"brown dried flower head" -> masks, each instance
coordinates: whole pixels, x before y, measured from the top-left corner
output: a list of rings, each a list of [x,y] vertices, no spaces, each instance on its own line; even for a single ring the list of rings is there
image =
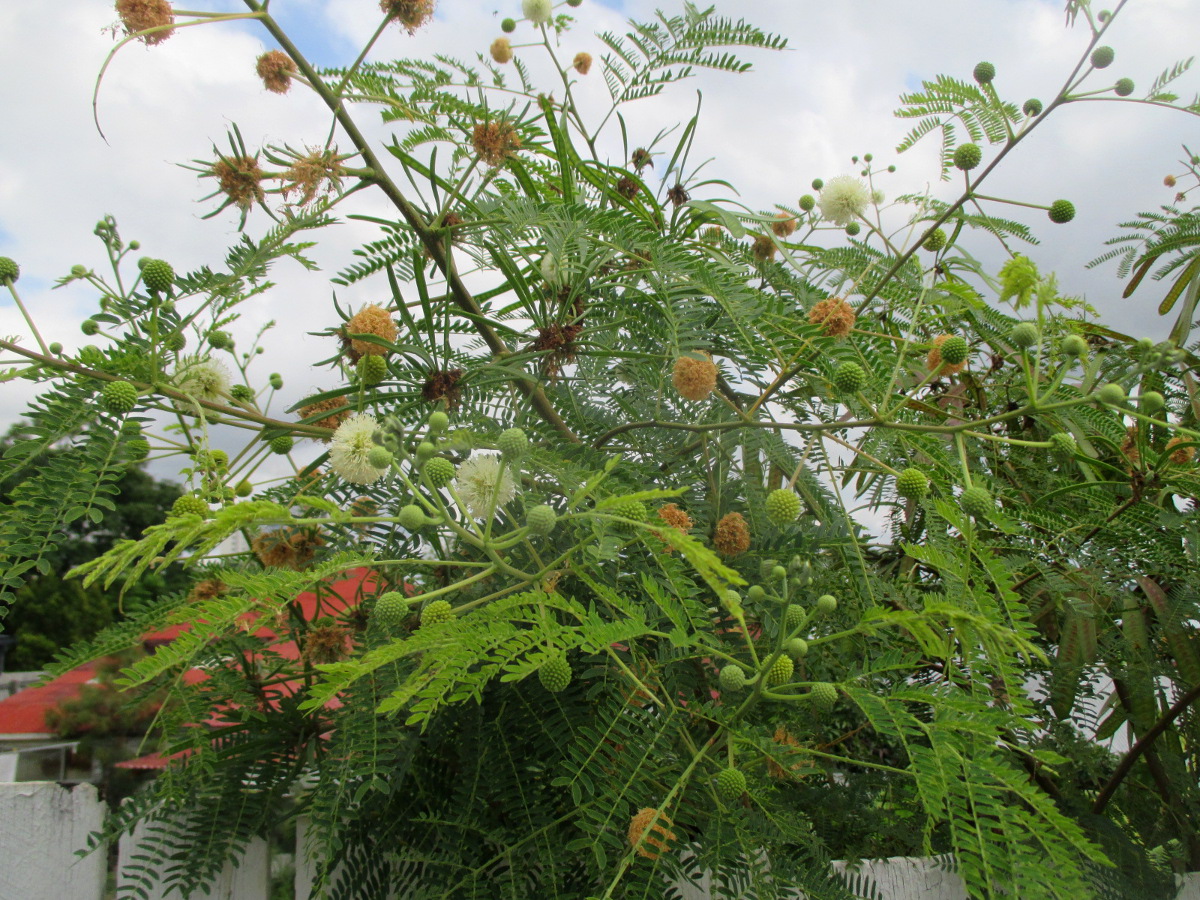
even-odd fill
[[[261,184],[263,173],[258,163],[257,157],[241,156],[221,157],[212,167],[212,173],[217,177],[220,191],[241,209],[246,210],[255,203],[263,200],[264,194]]]
[[[739,555],[749,549],[750,543],[750,529],[745,519],[739,512],[730,512],[721,518],[718,522],[714,533],[713,542],[715,548],[721,556],[731,557]]]
[[[321,536],[306,531],[287,528],[261,532],[251,541],[251,548],[263,566],[300,570],[313,560],[316,549],[325,543]]]
[[[623,197],[630,200],[640,192],[640,186],[637,181],[627,175],[618,180],[616,187],[618,193]]]
[[[843,298],[835,297],[830,297],[815,304],[810,311],[808,317],[808,323],[822,326],[822,332],[826,336],[840,339],[848,335],[854,327],[856,315],[852,307]]]
[[[775,778],[789,778],[794,773],[810,765],[812,761],[804,759],[791,765],[785,769],[772,755],[767,756],[767,771],[769,776]],[[789,755],[793,754],[793,749],[801,746],[800,742],[783,727],[778,727],[773,736],[773,741],[777,744],[781,745],[782,751],[780,755]]]
[[[116,0],[115,7],[126,33],[133,34],[153,28],[165,26],[173,26],[175,19],[172,7],[168,0]],[[167,39],[173,34],[174,28],[164,28],[164,30],[142,35],[138,39],[147,45],[155,45]]]
[[[1136,466],[1140,461],[1141,457],[1137,444],[1139,432],[1138,426],[1135,423],[1127,428],[1125,437],[1120,448],[1122,454],[1131,466]]]
[[[628,830],[628,839],[631,846],[637,847],[637,854],[648,859],[657,859],[659,855],[658,851],[668,851],[670,842],[675,841],[676,835],[668,829],[672,823],[670,818],[653,808],[644,808],[632,817]],[[648,829],[651,833],[646,835]]]
[[[363,334],[371,334],[389,342],[394,342],[399,334],[398,329],[390,314],[377,304],[368,304],[346,322],[345,331],[346,335]],[[385,347],[363,340],[351,337],[350,346],[357,359],[363,356],[386,356],[390,351]]]
[[[943,362],[940,349],[942,344],[953,336],[945,333],[935,338],[926,360],[928,369],[935,374],[946,376],[960,373],[966,366],[966,360],[956,364]]]
[[[226,584],[218,579],[207,579],[199,582],[193,587],[189,594],[189,601],[195,602],[212,599],[221,595],[227,590]]]
[[[271,50],[258,57],[256,65],[256,72],[262,80],[266,89],[272,92],[282,94],[287,93],[291,85],[291,77],[296,73],[297,69],[295,62],[285,53],[279,50]]]
[[[1190,446],[1177,446],[1187,442],[1187,439],[1181,436],[1175,436],[1166,444],[1166,451],[1169,455],[1170,461],[1177,465],[1187,465],[1193,461],[1195,453],[1195,448]]]
[[[686,399],[697,402],[706,399],[716,387],[718,371],[709,354],[703,353],[703,359],[692,356],[680,356],[673,367],[673,383],[677,391]]]
[[[667,199],[676,207],[688,202],[690,196],[682,184],[676,184],[667,191]]]
[[[433,16],[435,5],[434,0],[380,0],[380,7],[388,16],[404,25],[410,34],[428,22]]]
[[[1164,177],[1163,182],[1164,185],[1170,188],[1176,187],[1177,181],[1174,175],[1169,174]]]
[[[350,634],[349,629],[333,623],[316,625],[308,632],[302,655],[303,659],[312,664],[325,664],[339,661],[349,656],[351,651],[349,640]]]
[[[501,64],[505,64],[512,60],[513,54],[511,44],[508,38],[504,37],[499,37],[494,40],[490,47],[490,53],[494,61]]]
[[[347,404],[343,398],[338,397],[322,400],[300,408],[300,417],[304,419],[324,413],[329,413],[341,409],[341,412],[318,419],[309,423],[317,426],[336,430],[341,423],[353,413],[353,409],[342,409]],[[323,441],[328,442],[331,438],[327,437]]]
[[[433,372],[425,381],[422,388],[422,398],[432,404],[444,399],[450,409],[457,407],[461,394],[459,383],[464,373],[463,369],[457,368],[452,370],[441,370]]]
[[[761,234],[755,236],[752,248],[753,255],[759,262],[764,262],[772,258],[775,254],[776,250],[776,245],[769,235]]]
[[[582,75],[587,75],[590,70],[593,60],[592,56],[586,52],[578,52],[574,58],[572,65],[576,72]]]
[[[335,150],[310,149],[307,154],[297,158],[295,163],[284,172],[281,180],[283,196],[288,197],[295,191],[300,191],[299,205],[305,206],[312,202],[320,193],[326,194],[340,190],[342,177],[346,173]]]
[[[786,214],[779,214],[771,225],[771,229],[775,235],[781,238],[786,238],[793,234],[797,228],[797,223],[796,219]]]
[[[636,148],[632,155],[631,160],[634,167],[640,171],[647,166],[653,167],[653,161],[652,156],[649,151],[644,148]]]
[[[485,123],[478,123],[473,130],[472,144],[481,161],[490,166],[498,167],[517,152],[521,147],[521,140],[513,125],[505,121],[493,121]]]

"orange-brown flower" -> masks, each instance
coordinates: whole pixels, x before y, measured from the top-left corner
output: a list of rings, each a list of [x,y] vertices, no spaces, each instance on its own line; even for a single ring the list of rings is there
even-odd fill
[[[380,0],[380,7],[390,18],[398,21],[407,28],[410,34],[430,20],[433,15],[435,4],[434,0]]]
[[[488,165],[498,167],[517,152],[521,147],[521,140],[513,124],[503,121],[493,121],[485,123],[478,123],[473,129],[472,144],[479,158]]]
[[[377,304],[368,304],[346,322],[345,331],[347,335],[362,334],[370,334],[393,343],[399,334],[398,329],[390,314]],[[384,356],[390,352],[388,348],[363,340],[351,337],[350,344],[352,350],[358,357],[371,355]]]
[[[256,72],[262,80],[266,89],[274,93],[284,94],[290,89],[291,77],[296,73],[297,69],[295,62],[285,53],[279,50],[271,50],[258,57],[256,65]]]
[[[755,258],[760,262],[764,262],[774,257],[776,250],[776,246],[773,240],[768,235],[762,234],[756,235],[752,247],[752,252]]]
[[[504,37],[499,37],[494,40],[490,47],[490,53],[494,61],[501,64],[505,64],[512,60],[513,54],[511,44],[508,38]]]
[[[793,234],[796,230],[797,226],[797,222],[795,218],[787,214],[779,214],[771,224],[771,228],[774,234],[781,238],[786,238]]]
[[[721,518],[717,523],[713,539],[714,546],[721,555],[729,557],[737,556],[748,549],[750,545],[750,530],[744,517],[739,512],[730,512]]]
[[[637,847],[637,855],[651,859],[657,859],[660,855],[657,851],[668,851],[670,842],[676,840],[676,835],[668,829],[672,823],[670,818],[653,808],[644,808],[632,817],[628,830],[628,839],[631,846]],[[644,838],[648,829],[653,833]]]
[[[586,75],[590,70],[593,59],[589,53],[585,52],[578,52],[574,58],[572,65],[575,70],[582,75]]]
[[[788,778],[798,771],[811,765],[811,760],[803,759],[785,768],[771,755],[767,756],[767,771],[769,776],[775,778]],[[781,745],[780,756],[792,756],[794,747],[798,749],[801,745],[799,741],[782,727],[778,727],[773,736],[774,742]]]
[[[241,209],[246,210],[254,203],[263,201],[264,194],[261,184],[263,173],[258,164],[257,157],[241,156],[221,157],[213,166],[211,171],[217,177],[220,191]]]
[[[115,8],[127,34],[133,34],[153,28],[173,25],[175,20],[172,7],[168,0],[116,0]],[[158,44],[170,37],[173,33],[173,27],[140,36],[138,39],[148,45]]]
[[[658,509],[657,514],[668,526],[672,527],[684,532],[689,531],[693,526],[693,522],[690,516],[683,510],[673,503],[668,503]]]
[[[340,189],[345,171],[335,150],[311,149],[306,155],[298,157],[293,165],[284,172],[281,179],[282,194],[288,198],[294,190],[300,192],[299,205],[304,206],[312,202],[320,192],[326,194]]]
[[[944,334],[935,338],[926,360],[927,366],[930,371],[938,375],[952,375],[962,371],[966,366],[966,361],[954,364],[942,361],[940,346],[954,335]]]
[[[1163,181],[1164,185],[1170,188],[1176,186],[1177,181],[1174,175],[1169,174],[1164,177]]]
[[[677,207],[689,201],[690,197],[688,192],[682,184],[676,184],[667,191],[667,199],[676,207]]]
[[[709,354],[703,353],[703,359],[692,356],[680,356],[673,367],[673,383],[677,391],[687,400],[698,401],[706,399],[716,387],[718,371]]]
[[[1177,436],[1170,439],[1166,446],[1165,452],[1169,453],[1169,458],[1171,462],[1177,465],[1185,465],[1193,461],[1194,455],[1194,447],[1188,446],[1178,447],[1189,440],[1181,436]]]
[[[346,401],[340,397],[323,400],[301,407],[299,411],[301,418],[305,419],[323,413],[329,413],[346,406]],[[333,430],[337,428],[347,417],[353,413],[353,409],[343,409],[342,411],[308,423]],[[329,437],[322,439],[328,441]]]
[[[830,297],[815,304],[810,311],[808,317],[808,323],[816,325],[821,325],[823,334],[828,337],[841,338],[849,334],[854,327],[856,315],[852,307],[843,298],[835,297]]]

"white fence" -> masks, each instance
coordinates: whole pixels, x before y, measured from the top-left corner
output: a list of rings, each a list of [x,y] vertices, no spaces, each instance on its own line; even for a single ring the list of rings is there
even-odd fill
[[[80,858],[74,852],[86,845],[88,835],[102,825],[105,807],[90,784],[69,789],[52,782],[0,783],[0,900],[104,900],[107,894],[107,858],[101,851]],[[883,900],[967,900],[960,878],[929,859],[897,858],[864,862],[862,869],[873,881]],[[210,898],[214,900],[268,900],[270,862],[268,846],[261,840],[251,845],[237,867],[227,866]],[[295,859],[295,895],[298,900],[310,900],[312,869],[304,859],[302,822]],[[132,851],[135,841],[126,837],[118,847],[118,869],[129,881],[136,881],[137,863]],[[1194,873],[1182,882],[1175,900],[1200,900],[1200,873]],[[712,900],[704,882],[697,888],[683,887],[685,900]],[[185,900],[173,891],[168,894],[154,891],[153,885],[143,884],[152,900]]]

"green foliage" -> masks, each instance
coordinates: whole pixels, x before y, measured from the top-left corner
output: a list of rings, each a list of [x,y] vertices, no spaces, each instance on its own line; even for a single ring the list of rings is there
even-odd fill
[[[1200,483],[1191,464],[1199,434],[1185,328],[1174,346],[1135,344],[1018,256],[993,273],[971,253],[974,240],[1037,242],[1033,229],[994,210],[977,186],[1060,107],[1084,98],[1085,55],[1066,86],[1034,116],[999,96],[993,68],[976,68],[975,82],[940,76],[903,98],[899,116],[917,121],[900,149],[941,131],[943,175],[957,156],[965,185],[955,201],[901,195],[901,228],[863,217],[853,241],[820,217],[829,197],[763,214],[692,196],[698,118],[640,141],[620,113],[702,67],[742,73],[736,50],[782,49],[783,39],[690,5],[601,38],[610,104],[595,115],[572,90],[536,86],[526,65],[476,65],[443,56],[315,71],[265,10],[256,16],[340,124],[352,148],[300,155],[285,145],[260,151],[284,169],[238,187],[255,157],[233,127],[229,153],[195,164],[244,224],[257,207],[276,222],[259,241],[243,235],[220,270],[176,274],[170,303],[121,287],[125,248],[111,219],[97,229],[115,274],[97,318],[105,342],[67,367],[5,341],[50,383],[33,416],[36,448],[69,438],[70,451],[35,464],[32,450],[9,450],[14,502],[0,514],[0,553],[25,569],[48,565],[64,524],[109,506],[126,441],[144,439],[96,413],[94,396],[118,376],[173,416],[193,511],[181,507],[75,563],[81,589],[136,589],[174,563],[202,579],[189,595],[159,596],[58,662],[59,669],[135,642],[144,630],[180,626],[171,644],[123,667],[120,683],[138,689],[169,682],[161,752],[187,754],[105,828],[144,826],[134,893],[211,887],[216,872],[284,818],[307,817],[325,895],[568,899],[669,896],[704,873],[731,896],[867,896],[865,878],[839,878],[832,856],[949,853],[973,898],[1100,896],[1159,883],[1167,856],[1176,867],[1200,867],[1194,719],[1174,699],[1200,684],[1195,573]],[[345,213],[379,228],[333,280],[367,284],[383,299],[347,332],[351,312],[334,302],[325,330],[334,385],[275,418],[258,405],[282,380],[255,390],[247,363],[236,395],[202,355],[191,358],[185,394],[176,336],[238,333],[238,306],[265,290],[271,264],[292,257],[313,272],[297,234],[332,223],[335,207],[373,189],[390,212]],[[1123,271],[1189,254],[1188,219],[1174,208],[1140,228]],[[373,103],[395,136],[377,149],[355,125],[350,102]],[[272,450],[316,458],[287,478],[253,478]],[[1120,759],[1078,733],[1126,730],[1141,749]],[[700,391],[677,360],[711,361],[719,377]],[[598,150],[609,123],[621,127],[622,161]],[[246,447],[222,458],[212,436],[244,431]],[[1035,307],[1037,327],[999,312],[999,303]],[[211,558],[234,536],[251,549]],[[1097,30],[1086,2],[1067,8]],[[1161,394],[1161,403],[1095,402]]]

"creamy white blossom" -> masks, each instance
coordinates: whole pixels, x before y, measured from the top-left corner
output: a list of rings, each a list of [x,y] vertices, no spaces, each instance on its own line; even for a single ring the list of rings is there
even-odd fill
[[[221,362],[205,357],[187,357],[179,361],[173,375],[173,383],[177,390],[196,400],[211,402],[222,402],[231,385],[231,376],[229,371]]]
[[[873,195],[867,185],[860,179],[850,176],[837,176],[826,183],[820,194],[818,203],[822,217],[836,225],[844,227],[862,215],[871,201]]]
[[[455,489],[473,517],[488,517],[494,509],[512,500],[515,495],[514,485],[509,467],[504,466],[500,455],[478,453],[471,456],[459,466],[455,483]]]
[[[379,426],[375,417],[358,412],[346,420],[336,430],[332,438],[330,452],[330,465],[334,472],[346,481],[357,484],[370,484],[379,479],[386,470],[373,467],[369,461],[369,455],[375,446],[374,435]]]
[[[552,19],[552,5],[551,0],[523,0],[522,7],[523,15],[529,20],[537,25],[547,24]]]

